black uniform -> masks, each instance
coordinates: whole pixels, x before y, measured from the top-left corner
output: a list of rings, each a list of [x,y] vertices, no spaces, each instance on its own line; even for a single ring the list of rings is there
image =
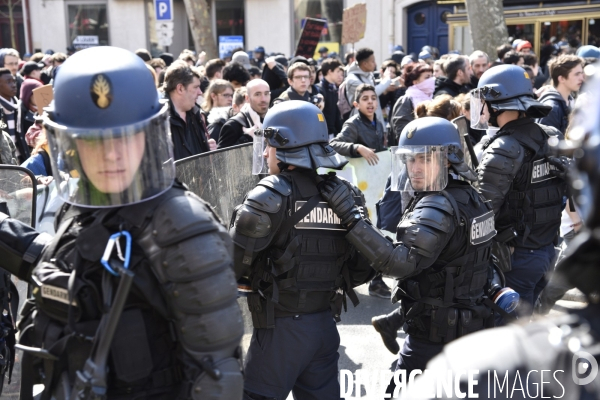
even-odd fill
[[[510,261],[505,268],[506,284],[515,290],[523,301],[531,306],[547,282],[544,275],[553,267],[555,257],[554,244],[557,239],[561,216],[566,194],[566,182],[552,174],[552,168],[547,158],[551,155],[547,140],[552,137],[562,139],[562,134],[552,127],[536,124],[529,118],[521,118],[507,123],[498,131],[497,135],[484,146],[484,150],[478,171],[480,191],[484,197],[491,201],[496,217],[496,223],[500,248],[509,246],[514,248]]]
[[[347,294],[356,306],[357,300],[352,288],[371,279],[375,272],[345,239],[346,231],[339,219],[321,198],[317,189],[317,180],[322,179],[314,171],[297,168],[264,178],[250,193],[242,205],[238,206],[232,218],[231,231],[235,246],[234,261],[237,275],[248,276],[252,283],[252,292],[247,298],[254,325],[254,332],[248,353],[245,371],[245,393],[253,398],[285,399],[291,390],[297,398],[331,399],[340,397],[337,376],[339,337],[334,319],[338,321]],[[353,187],[357,197],[361,193]]]
[[[408,336],[400,353],[398,368],[407,370],[407,374],[414,369],[424,369],[427,362],[442,349],[443,344],[470,333],[493,325],[491,309],[484,303],[484,288],[490,277],[491,240],[495,234],[493,213],[491,208],[469,183],[450,179],[447,189],[438,193],[421,193],[409,204],[397,229],[397,239],[394,246],[379,235],[374,236],[374,229],[362,220],[349,232],[348,239],[374,264],[374,268],[399,279],[397,286],[394,290],[393,299],[401,301],[401,314],[405,322],[404,329]]]
[[[120,280],[108,273],[100,262],[110,235],[125,230],[132,234],[131,269],[135,277],[111,345],[107,379],[107,399],[240,399],[242,380],[238,349],[243,330],[240,311],[236,302],[237,291],[231,261],[231,240],[208,205],[178,184],[162,195],[135,205],[111,208],[83,208],[65,205],[57,221],[57,235],[46,246],[42,236],[5,216],[0,225],[4,266],[20,278],[33,284],[32,296],[22,311],[20,344],[40,351],[25,351],[23,362],[24,398],[31,398],[31,384],[42,383],[46,386],[41,399],[64,398],[76,379],[76,371],[82,371],[94,344],[98,339],[95,335],[101,320],[110,308],[110,300]],[[29,266],[43,249],[43,253],[32,272]]]

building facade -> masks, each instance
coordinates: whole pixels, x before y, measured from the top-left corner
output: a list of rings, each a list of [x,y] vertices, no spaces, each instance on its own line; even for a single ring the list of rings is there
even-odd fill
[[[409,52],[418,53],[425,44],[437,47],[442,54],[452,50],[468,53],[472,50],[468,20],[463,0],[380,0],[367,2],[366,30],[363,39],[353,44],[341,46],[342,16],[344,9],[365,0],[209,0],[214,35],[217,43],[232,39],[237,40],[248,50],[263,45],[268,53],[275,52],[293,55],[305,18],[317,18],[327,20],[321,41],[333,51],[340,53],[367,46],[373,49],[379,62],[389,56],[393,46],[400,44]],[[133,50],[147,47],[155,56],[165,51],[176,55],[185,48],[194,48],[183,0],[172,0],[174,28],[172,45],[160,46],[156,29],[156,18],[153,0],[19,0],[24,6],[15,9],[14,36],[20,51],[48,50],[65,51],[68,46],[83,47],[95,45],[111,45]],[[577,38],[582,44],[597,43],[600,29],[600,0],[551,0],[547,1],[523,0],[504,0],[509,36],[529,39],[536,50],[546,39],[559,36],[568,40]],[[1,12],[2,8],[0,0],[0,47],[9,47],[10,30]]]

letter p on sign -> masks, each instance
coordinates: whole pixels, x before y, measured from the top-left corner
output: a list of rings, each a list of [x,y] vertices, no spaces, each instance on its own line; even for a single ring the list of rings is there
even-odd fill
[[[156,19],[158,21],[173,21],[172,12],[172,0],[154,0]]]

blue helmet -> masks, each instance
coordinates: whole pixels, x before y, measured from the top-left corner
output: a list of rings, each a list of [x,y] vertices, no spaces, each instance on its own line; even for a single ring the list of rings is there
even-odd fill
[[[123,49],[107,46],[102,46],[83,50],[74,54],[62,66],[54,81],[54,101],[46,110],[55,123],[73,128],[98,129],[128,125],[149,119],[159,113],[162,107],[151,73],[142,60],[133,53]]]
[[[482,100],[489,104],[494,111],[524,111],[529,117],[536,118],[540,118],[545,116],[550,112],[551,108],[535,100],[533,91],[533,87],[529,76],[523,68],[515,65],[499,65],[489,69],[483,73],[480,79],[476,90],[477,96],[480,96]]]
[[[471,181],[475,181],[477,177],[464,160],[464,151],[460,134],[456,126],[451,122],[443,118],[437,117],[423,117],[414,120],[407,124],[402,131],[399,138],[398,147],[407,146],[442,146],[446,149],[448,161],[455,172],[464,178]]]
[[[323,114],[314,104],[304,101],[292,100],[278,103],[268,111],[264,119],[262,133],[269,146],[276,148],[276,158],[287,164],[309,169],[315,169],[321,167],[341,169],[349,162],[342,157],[330,146],[327,125]]]
[[[126,205],[146,200],[159,195],[171,187],[175,174],[170,133],[168,104],[160,102],[157,89],[151,72],[141,59],[133,53],[119,48],[104,46],[83,50],[70,57],[62,65],[54,83],[54,100],[45,110],[43,121],[49,143],[54,177],[61,197],[69,203],[92,207],[110,207]]]
[[[598,47],[590,45],[585,45],[583,46],[582,46],[577,50],[576,55],[583,58],[596,58],[596,59],[600,58],[600,50]]]

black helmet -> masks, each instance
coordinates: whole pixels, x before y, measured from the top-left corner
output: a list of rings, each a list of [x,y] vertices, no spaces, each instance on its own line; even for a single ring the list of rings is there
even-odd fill
[[[478,97],[490,105],[491,111],[522,111],[532,118],[541,118],[545,116],[550,112],[551,108],[535,100],[534,96],[533,89],[529,75],[523,68],[513,65],[500,65],[489,69],[481,76],[478,83],[478,87],[472,92],[472,96]]]
[[[412,121],[404,127],[399,138],[398,147],[405,146],[444,146],[447,156],[453,170],[462,177],[468,180],[473,181],[477,180],[477,176],[469,167],[465,162],[463,150],[459,132],[454,124],[447,120],[439,117],[423,117]]]
[[[286,164],[309,169],[315,169],[320,167],[341,169],[349,162],[337,153],[329,144],[329,138],[327,126],[324,116],[317,106],[305,101],[291,100],[274,105],[266,114],[263,124],[263,129],[256,134],[263,136],[268,145],[277,149],[276,158]]]

